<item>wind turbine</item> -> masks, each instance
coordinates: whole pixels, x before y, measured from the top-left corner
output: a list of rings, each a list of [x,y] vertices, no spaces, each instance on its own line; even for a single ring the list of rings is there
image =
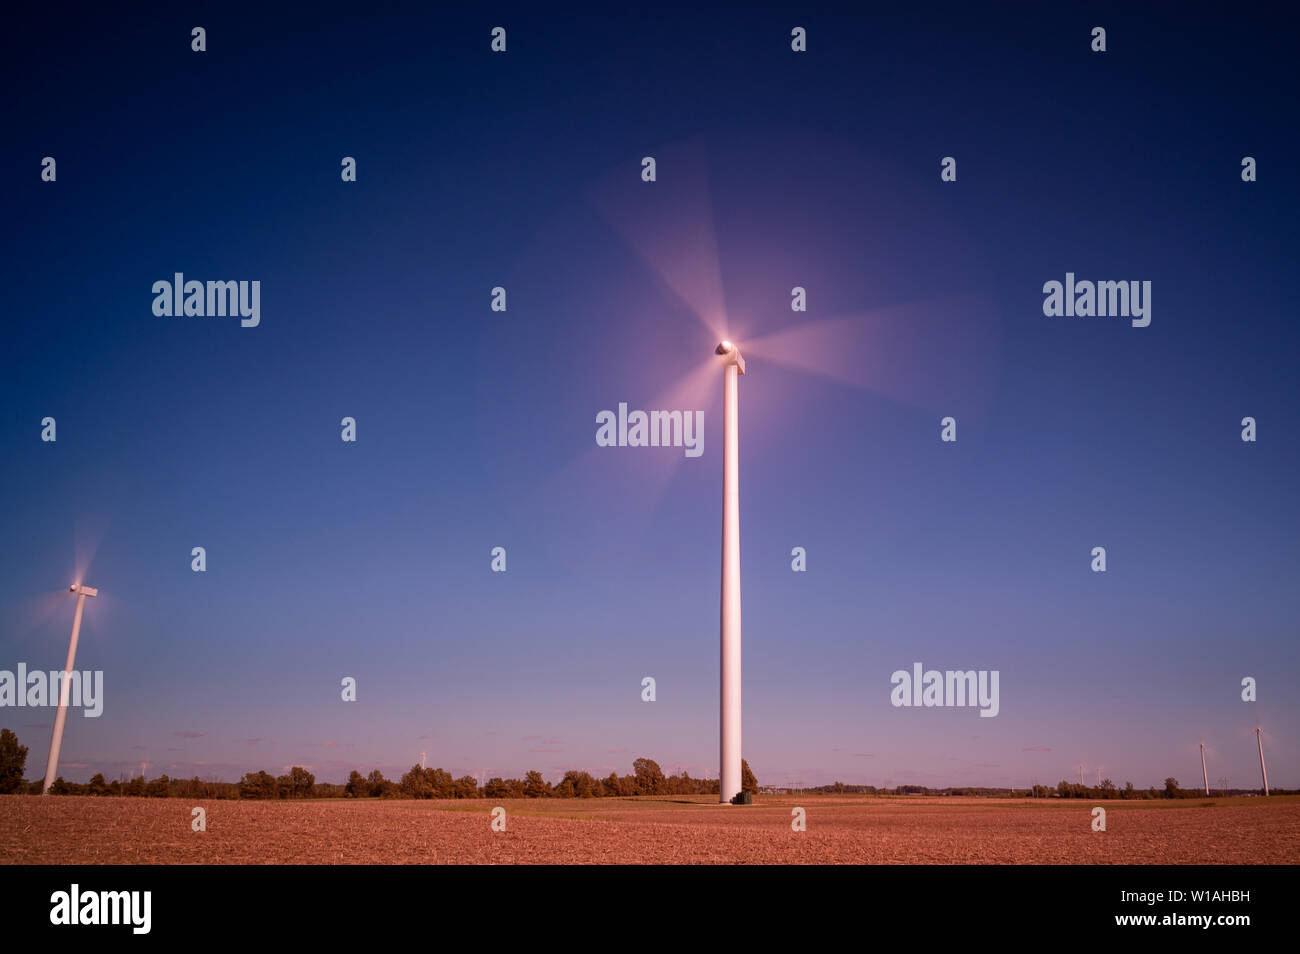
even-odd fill
[[[60,695],[42,793],[47,795],[57,775],[58,762],[66,718],[81,623],[86,598],[98,596],[98,589],[75,583],[69,586],[69,591],[77,595],[77,599],[68,653],[63,675],[60,681]]]
[[[1205,789],[1207,797],[1210,793],[1208,782],[1208,777],[1206,769],[1205,754],[1205,749],[1203,741],[1199,742],[1203,773],[1203,778]]]
[[[666,144],[657,154],[661,168],[673,167],[672,186],[662,190],[628,186],[640,177],[621,167],[592,187],[587,197],[596,210],[709,335],[705,340],[724,365],[723,452],[723,512],[720,611],[720,801],[725,803],[741,791],[741,610],[739,532],[737,378],[745,372],[745,360],[734,342],[742,342],[749,357],[862,390],[905,406],[945,414],[960,407],[976,422],[994,393],[993,378],[1001,348],[997,310],[991,296],[982,291],[923,299],[891,294],[890,303],[822,318],[760,327],[762,309],[745,308],[755,316],[753,322],[736,322],[727,306],[703,142]],[[739,266],[740,276],[817,272],[817,256],[793,262],[784,246],[766,249],[760,240]],[[716,365],[712,359],[680,377],[670,391],[675,397],[654,401],[656,407],[698,406],[700,392],[715,385]],[[770,208],[772,234],[789,235],[787,211],[775,205]],[[805,158],[798,152],[779,159],[774,170],[789,174],[789,162]],[[779,313],[789,317],[786,307],[803,312],[784,300]],[[682,458],[665,457],[668,467],[675,469]],[[972,245],[971,263],[980,260]]]
[[[1265,797],[1269,795],[1267,773],[1262,746],[1262,730],[1257,726],[1256,731],[1259,752],[1264,792]]]
[[[742,725],[740,543],[739,528],[738,455],[738,376],[745,374],[745,361],[738,348],[725,339],[717,347],[715,353],[721,357],[724,370],[723,457],[723,494],[720,617],[720,803],[728,803],[741,792],[741,729]]]

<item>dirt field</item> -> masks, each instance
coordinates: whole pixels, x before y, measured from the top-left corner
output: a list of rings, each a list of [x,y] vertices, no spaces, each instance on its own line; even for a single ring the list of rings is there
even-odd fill
[[[5,796],[0,797],[0,863],[185,864],[370,863],[1100,863],[1294,864],[1300,861],[1300,797],[1249,798],[1105,803],[1107,832],[1091,831],[1092,802],[937,798],[867,798],[848,796],[760,797],[754,806],[720,806],[707,798],[551,800],[241,802],[168,799]],[[506,831],[492,832],[490,810],[498,805],[506,809]],[[207,832],[191,832],[191,809],[206,808]],[[791,831],[791,809],[806,808],[807,831]]]

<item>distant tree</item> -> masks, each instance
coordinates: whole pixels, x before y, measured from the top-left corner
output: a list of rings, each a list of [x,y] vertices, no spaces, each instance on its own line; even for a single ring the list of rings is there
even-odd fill
[[[101,796],[109,794],[109,790],[108,785],[102,773],[95,773],[92,777],[88,785],[88,795]]]
[[[348,797],[365,797],[369,796],[370,792],[368,784],[360,772],[354,769],[350,773],[347,781],[345,785],[345,792]]]
[[[471,775],[467,775],[456,780],[453,786],[453,797],[461,799],[471,799],[480,797],[477,781],[475,777]]]
[[[49,788],[49,793],[53,795],[67,795],[72,793],[71,786],[59,775]]]
[[[524,781],[512,778],[505,781],[508,791],[507,797],[512,798],[521,798],[525,797],[526,786]]]
[[[1179,797],[1179,784],[1176,778],[1169,777],[1164,780],[1165,793],[1165,798],[1175,798]]]
[[[1108,778],[1102,780],[1100,787],[1101,791],[1105,797],[1109,797],[1115,793],[1116,787],[1112,780]]]
[[[654,760],[642,757],[635,760],[633,765],[635,780],[635,793],[639,795],[647,795],[659,793],[664,781],[664,775],[658,764]]]
[[[146,793],[146,781],[143,776],[136,776],[129,780],[123,787],[123,794],[132,797],[143,797]]]
[[[575,770],[568,770],[560,783],[556,787],[554,793],[557,797],[570,798],[580,797],[585,798],[594,797],[599,784],[588,772]]]
[[[145,795],[148,797],[168,797],[170,780],[166,774],[164,774],[146,784]]]
[[[747,761],[742,759],[741,773],[742,791],[754,793],[758,793],[758,782]]]
[[[414,765],[402,777],[398,784],[402,794],[408,797],[422,799],[432,798],[432,787],[424,769],[418,765]]]
[[[430,793],[429,797],[436,798],[449,798],[454,796],[455,784],[450,773],[441,768],[429,768],[424,770],[426,780],[428,784]]]
[[[292,796],[298,798],[307,798],[312,796],[315,789],[315,775],[301,766],[293,766],[290,771]]]
[[[1125,799],[1131,799],[1135,797],[1133,782],[1129,781],[1124,784],[1126,785],[1121,796]]]
[[[16,734],[8,728],[0,730],[0,794],[20,792],[24,787],[23,779],[28,748],[19,744]]]
[[[492,777],[485,782],[484,791],[484,797],[493,799],[510,797],[510,791],[505,781],[499,777]]]
[[[255,773],[247,773],[241,780],[238,787],[238,797],[242,799],[266,799],[275,798],[277,794],[277,783],[275,778],[265,771],[259,771]]]
[[[524,796],[530,798],[546,797],[551,794],[551,788],[539,771],[531,770],[526,773],[524,784]]]
[[[375,769],[366,777],[369,788],[368,794],[372,797],[387,798],[397,797],[400,793],[399,786],[390,780],[386,779],[380,770]]]
[[[621,782],[616,772],[612,771],[601,783],[601,790],[600,794],[605,797],[617,797],[623,794]]]

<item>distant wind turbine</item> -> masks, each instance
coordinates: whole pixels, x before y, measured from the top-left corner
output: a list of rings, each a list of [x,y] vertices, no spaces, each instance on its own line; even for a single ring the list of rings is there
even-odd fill
[[[1206,795],[1210,795],[1210,791],[1208,783],[1208,776],[1206,768],[1204,741],[1199,742],[1202,765],[1204,786]]]
[[[1255,731],[1257,736],[1257,740],[1261,766],[1264,793],[1265,797],[1269,795],[1267,772],[1262,745],[1262,730],[1258,726]]]

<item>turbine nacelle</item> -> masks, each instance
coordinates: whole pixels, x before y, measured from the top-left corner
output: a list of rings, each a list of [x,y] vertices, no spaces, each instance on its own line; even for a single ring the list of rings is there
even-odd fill
[[[90,597],[95,597],[99,594],[97,588],[90,587],[82,584],[75,583],[70,585],[69,590],[70,592],[78,595],[82,595]]]
[[[738,367],[738,373],[742,375],[746,373],[745,361],[737,346],[731,342],[725,340],[719,343],[715,350],[715,354],[724,357],[723,366],[735,364]]]

